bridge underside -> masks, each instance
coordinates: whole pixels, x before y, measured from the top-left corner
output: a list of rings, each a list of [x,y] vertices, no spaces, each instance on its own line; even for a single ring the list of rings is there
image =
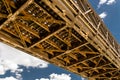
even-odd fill
[[[90,80],[120,80],[120,71],[119,56],[118,45],[114,39],[111,35],[111,34],[104,26],[103,22],[102,22],[86,0],[78,0],[78,2],[73,0],[1,0],[0,3],[0,41],[20,50],[44,60],[68,70],[72,72],[87,78]]]

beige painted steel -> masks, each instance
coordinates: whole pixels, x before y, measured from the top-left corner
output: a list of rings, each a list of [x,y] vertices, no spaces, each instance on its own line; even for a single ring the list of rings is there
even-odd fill
[[[13,47],[36,57],[47,61],[74,73],[89,79],[90,80],[120,80],[120,49],[119,45],[114,38],[103,22],[96,13],[87,0],[23,0],[19,1],[19,0],[15,2],[14,0],[1,0],[0,3],[0,41]]]

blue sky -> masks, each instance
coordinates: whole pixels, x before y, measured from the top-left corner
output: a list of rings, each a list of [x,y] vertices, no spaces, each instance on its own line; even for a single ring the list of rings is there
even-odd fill
[[[50,64],[49,63],[42,60],[38,59],[23,52],[17,50],[6,45],[2,43],[0,43],[0,80],[83,80],[85,79],[77,75],[67,71],[54,65]],[[120,32],[119,34],[120,26],[119,28],[120,22],[120,0],[89,0],[92,5],[97,12],[98,14],[103,20],[105,24],[109,29],[118,42],[120,42]]]
[[[103,20],[105,24],[108,28],[119,43],[120,43],[120,0],[89,0],[96,11],[99,15],[103,13],[104,13],[106,14],[103,14],[107,16],[103,17]]]

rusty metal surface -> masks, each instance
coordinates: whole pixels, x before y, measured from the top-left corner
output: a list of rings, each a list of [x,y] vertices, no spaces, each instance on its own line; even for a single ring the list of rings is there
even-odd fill
[[[114,38],[106,27],[102,21],[95,12],[90,5],[87,0],[1,0],[0,3],[0,41],[9,45],[13,47],[28,53],[28,54],[32,55],[56,65],[72,72],[87,78],[90,80],[120,80],[120,61],[119,57],[120,55],[118,43],[116,42]]]

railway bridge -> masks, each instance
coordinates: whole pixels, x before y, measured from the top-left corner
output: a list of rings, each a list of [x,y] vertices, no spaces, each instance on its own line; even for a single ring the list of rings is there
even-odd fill
[[[89,79],[87,80],[120,80],[120,49],[119,45],[105,25],[91,6],[87,0],[0,0],[0,42],[2,42],[22,51],[23,51],[38,58],[42,59],[67,70],[84,77]]]

